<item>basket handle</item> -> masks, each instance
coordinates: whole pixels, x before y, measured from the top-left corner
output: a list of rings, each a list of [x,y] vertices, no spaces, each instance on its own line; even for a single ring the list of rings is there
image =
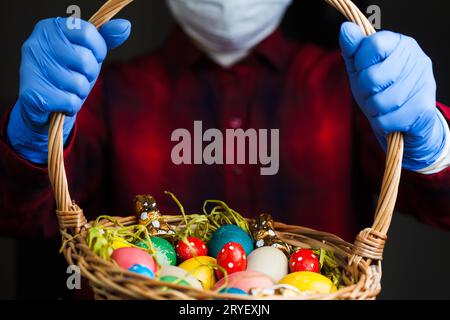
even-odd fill
[[[56,202],[56,211],[60,229],[63,230],[73,230],[75,234],[79,233],[81,228],[88,223],[82,211],[72,200],[70,195],[64,163],[63,127],[65,115],[61,113],[53,113],[50,119],[48,146],[48,171]],[[134,0],[108,0],[89,20],[97,29],[106,23],[118,13],[126,6]]]
[[[375,213],[373,226],[362,230],[356,238],[353,249],[353,255],[348,263],[356,265],[364,258],[369,265],[374,260],[381,261],[383,257],[384,246],[387,238],[387,233],[390,226],[398,193],[399,186],[402,169],[402,165],[404,142],[402,133],[395,132],[389,135],[387,141],[387,149],[385,169],[380,193]],[[329,4],[334,7],[339,11],[350,21],[359,25],[367,37],[377,32],[376,31],[361,11],[349,0],[324,0]]]
[[[386,165],[374,221],[372,227],[363,230],[357,237],[355,241],[353,261],[358,262],[363,258],[371,260],[382,260],[382,255],[398,192],[402,166],[403,148],[403,136],[399,133],[393,133],[388,138]],[[56,200],[58,220],[61,230],[73,229],[77,234],[86,223],[82,210],[72,201],[69,191],[64,164],[63,147],[63,126],[65,115],[57,113],[51,116],[49,135],[49,147],[48,166],[50,179]],[[347,19],[359,25],[368,36],[376,32],[372,25],[357,7],[349,0],[324,0],[345,15]],[[110,0],[89,20],[98,28],[109,20],[133,0]]]

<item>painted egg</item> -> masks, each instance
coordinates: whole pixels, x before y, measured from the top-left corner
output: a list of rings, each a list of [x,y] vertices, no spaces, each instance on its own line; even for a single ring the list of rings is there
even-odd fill
[[[201,283],[203,288],[208,290],[213,288],[216,282],[214,269],[216,265],[216,259],[206,256],[195,257],[187,260],[178,266],[183,269],[189,272],[197,278]]]
[[[225,288],[221,290],[220,289],[220,293],[229,294],[236,294],[247,295],[247,292],[243,291],[242,289],[230,287],[231,288]]]
[[[279,284],[284,284],[291,285],[295,287],[299,290],[303,292],[309,292],[313,294],[328,294],[336,291],[336,287],[333,284],[331,280],[324,276],[318,273],[306,271],[296,272],[289,274],[279,281]]]
[[[126,248],[121,248],[114,250],[111,257],[121,268],[128,269],[137,264],[144,266],[150,269],[154,274],[157,269],[157,264],[154,258],[144,250],[132,247],[130,248],[124,247]]]
[[[240,244],[244,249],[247,256],[253,251],[254,247],[253,242],[251,238],[248,233],[241,228],[235,225],[229,224],[221,227],[214,232],[208,244],[209,250],[208,252],[211,257],[216,257],[225,244],[232,242],[236,242]]]
[[[159,272],[159,278],[161,279],[165,277],[173,277],[181,279],[186,282],[192,287],[197,289],[201,289],[203,288],[199,280],[187,271],[179,267],[171,266],[163,266]]]
[[[129,268],[129,270],[133,272],[147,277],[151,279],[155,279],[155,275],[153,271],[152,271],[147,267],[142,265],[136,264]]]
[[[247,257],[243,248],[239,243],[235,242],[230,242],[225,245],[220,251],[217,257],[217,264],[226,270],[228,275],[241,271],[245,271],[247,268]],[[216,270],[216,275],[220,280],[224,275],[221,270]]]
[[[160,280],[161,281],[170,283],[185,286],[191,286],[190,283],[185,280],[182,279],[174,276],[163,276],[165,277],[160,277],[159,281]]]
[[[280,296],[286,298],[295,298],[304,295],[301,291],[297,289],[297,288],[290,285],[283,284],[279,284],[271,288],[255,288],[250,290],[250,295],[255,296],[253,297],[264,298],[274,296]]]
[[[118,240],[114,240],[111,246],[112,249],[114,250],[122,248],[132,247],[132,244],[123,239],[116,239]]]
[[[151,241],[154,249],[155,249],[157,262],[162,266],[170,265],[175,266],[177,261],[176,258],[176,253],[174,248],[169,241],[163,238],[159,237],[150,237]],[[146,241],[141,241],[136,244],[137,246],[147,250],[151,248]]]
[[[136,243],[136,246],[146,250],[150,249],[149,248],[149,246],[146,241],[140,241]]]
[[[299,249],[294,252],[291,256],[289,262],[289,267],[291,272],[307,271],[319,273],[320,271],[320,263],[318,258],[316,254],[314,254],[311,250],[305,249]]]
[[[190,259],[194,257],[203,256],[207,256],[208,250],[205,243],[200,239],[193,237],[188,237],[185,241],[181,240],[177,243],[176,248],[177,255],[180,261],[185,261]]]
[[[247,270],[249,270],[261,272],[267,275],[275,282],[277,282],[281,279],[288,274],[288,260],[285,254],[280,250],[274,247],[270,246],[266,246],[255,249],[248,257],[248,261]]]
[[[227,277],[222,278],[221,280],[217,282],[214,288],[217,290],[223,287],[228,288],[234,288],[239,289],[247,293],[250,289],[255,288],[271,288],[274,284],[270,277],[260,272],[252,271],[243,271],[234,273]]]

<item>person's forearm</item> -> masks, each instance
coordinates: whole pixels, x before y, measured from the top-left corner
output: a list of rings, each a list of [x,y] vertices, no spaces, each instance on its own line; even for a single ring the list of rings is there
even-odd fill
[[[40,164],[33,163],[23,157],[13,149],[8,141],[7,130],[11,112],[7,112],[1,119],[0,124],[0,236],[25,237],[39,236],[47,238],[55,235],[58,229],[55,213],[54,195],[50,182],[46,163]],[[103,176],[101,170],[89,162],[90,158],[79,155],[87,154],[96,159],[103,159],[103,146],[107,139],[103,111],[103,81],[100,79],[86,102],[87,107],[79,116],[72,132],[67,139],[64,152],[65,166],[72,192],[77,194],[77,203],[84,204],[88,196],[87,185],[99,190],[103,189]],[[72,177],[80,177],[74,172],[83,173],[82,178],[77,178],[77,188],[73,187]],[[96,124],[95,128],[91,127],[92,122]]]
[[[404,169],[401,176],[398,196],[396,204],[396,210],[402,213],[410,215],[414,217],[423,223],[446,230],[450,230],[450,166],[436,173],[428,174],[423,174]],[[357,115],[358,131],[357,136],[361,137],[359,145],[357,149],[358,161],[365,179],[371,187],[374,193],[379,192],[380,175],[382,174],[385,163],[385,155],[374,136],[371,128],[364,116],[358,112]],[[442,113],[448,122],[450,108],[438,104]]]
[[[402,176],[398,198],[396,207],[398,211],[411,215],[423,223],[445,230],[450,230],[450,167],[437,173],[428,175],[406,171],[404,171]]]
[[[53,195],[51,186],[48,177],[48,172],[46,166],[34,164],[20,156],[11,146],[6,133],[10,112],[3,116],[1,123],[0,146],[0,236],[27,237],[49,237],[54,235],[57,229],[54,218]]]

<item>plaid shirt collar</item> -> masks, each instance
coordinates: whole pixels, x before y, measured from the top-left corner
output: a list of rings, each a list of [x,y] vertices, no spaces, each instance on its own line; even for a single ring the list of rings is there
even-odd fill
[[[200,61],[205,61],[209,60],[206,54],[197,47],[186,34],[182,31],[180,27],[176,26],[169,35],[162,48],[163,56],[167,64],[171,71],[176,73],[184,71]],[[282,33],[280,29],[276,29],[275,31],[255,47],[252,51],[251,56],[262,58],[258,60],[271,66],[278,71],[282,71],[286,69],[293,56],[298,49],[298,45],[287,39]]]

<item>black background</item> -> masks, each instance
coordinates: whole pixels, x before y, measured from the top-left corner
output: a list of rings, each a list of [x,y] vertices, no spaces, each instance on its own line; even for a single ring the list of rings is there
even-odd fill
[[[389,235],[389,240],[385,255],[382,298],[387,299],[431,298],[438,299],[450,299],[450,278],[447,274],[450,270],[450,234],[418,223],[411,218],[396,213]],[[382,27],[413,36],[433,60],[438,87],[438,99],[444,103],[450,104],[450,43],[450,29],[447,18],[450,14],[450,2],[443,0],[424,1],[418,0],[374,0],[359,4],[363,9],[371,4],[380,5]],[[77,4],[82,8],[82,16],[85,20],[102,4],[102,0],[51,0],[29,1],[20,0],[10,1],[0,0],[0,115],[15,101],[18,88],[18,73],[21,45],[31,32],[34,25],[40,19],[64,14],[68,5]],[[133,34],[128,44],[109,55],[111,60],[126,59],[154,48],[162,42],[173,22],[164,0],[138,0],[121,15],[133,21]],[[19,287],[31,279],[35,279],[36,283],[31,285],[39,298],[39,283],[44,283],[46,279],[40,279],[37,265],[45,265],[45,261],[39,261],[34,253],[44,249],[45,242],[32,241],[28,242],[0,238],[0,298],[12,299],[19,295]],[[319,0],[295,0],[296,5],[288,14],[284,26],[289,35],[300,40],[311,40],[328,47],[336,46],[337,34],[340,17]],[[53,250],[57,255],[57,248],[49,247],[46,251]],[[26,264],[26,268],[17,269],[18,265]],[[326,17],[326,21],[319,18]]]

